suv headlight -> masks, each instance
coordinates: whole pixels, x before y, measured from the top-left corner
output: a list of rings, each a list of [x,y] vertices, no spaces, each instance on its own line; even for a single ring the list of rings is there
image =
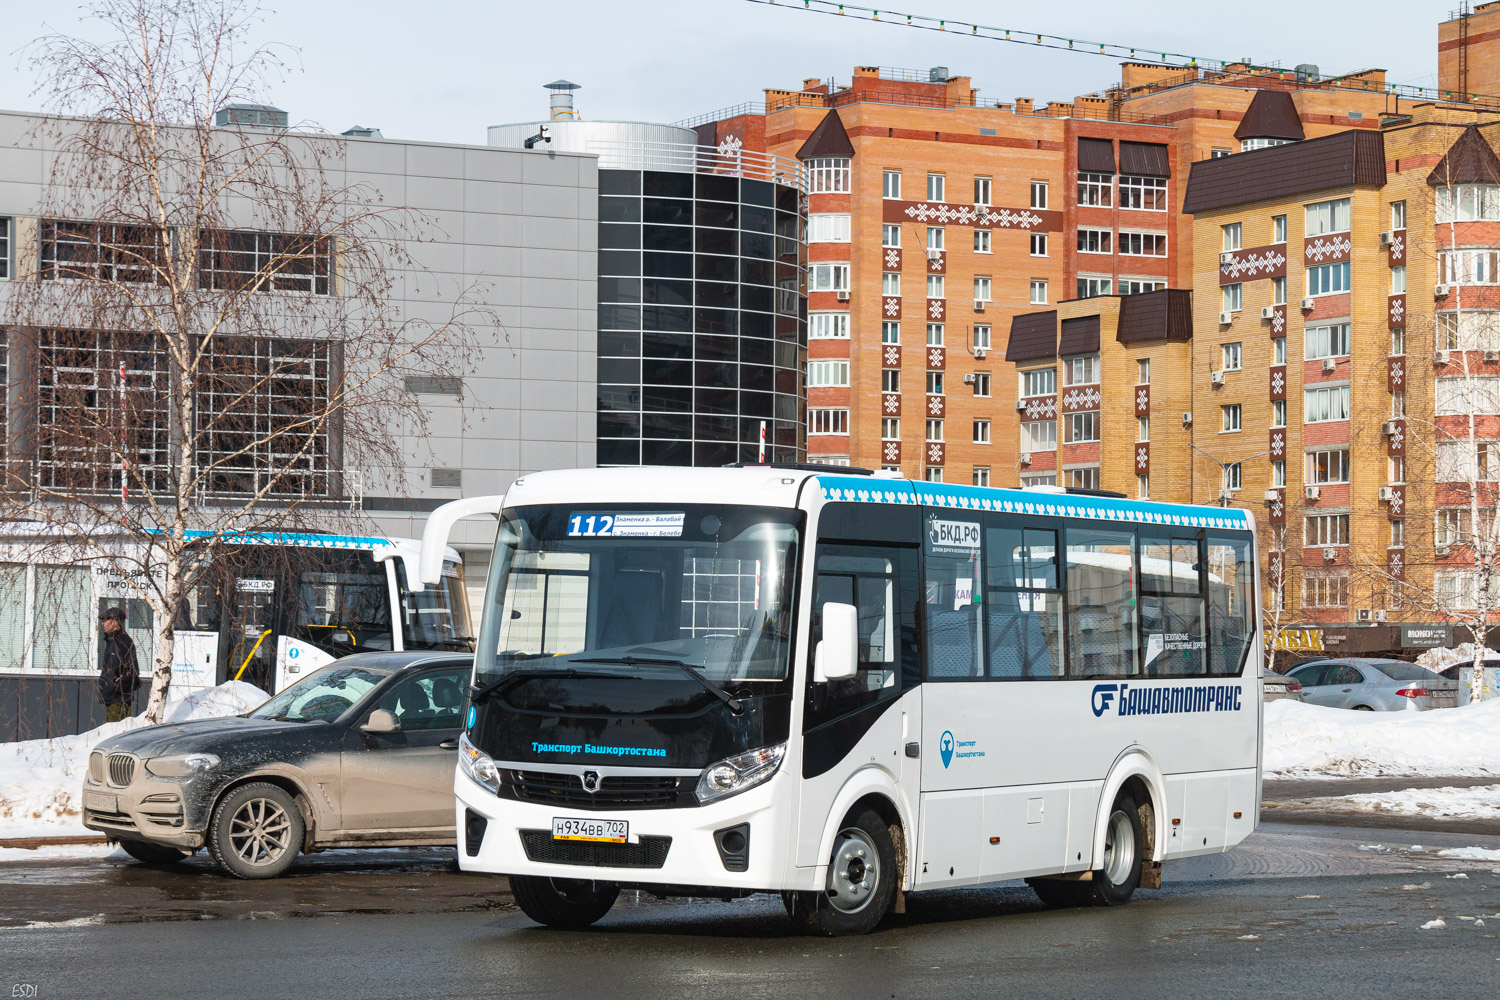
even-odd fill
[[[494,792],[499,793],[500,777],[499,772],[492,759],[472,744],[465,733],[460,736],[458,754],[460,768],[470,779]]]
[[[146,761],[144,766],[148,772],[156,776],[174,778],[186,777],[213,767],[219,764],[221,758],[211,753],[185,753],[152,758]]]
[[[777,770],[785,754],[786,743],[745,752],[710,765],[701,775],[695,793],[697,800],[702,804],[744,791],[769,779]]]

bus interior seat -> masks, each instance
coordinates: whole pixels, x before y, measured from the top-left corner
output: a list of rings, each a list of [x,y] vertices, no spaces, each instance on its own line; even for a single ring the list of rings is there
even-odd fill
[[[988,606],[990,655],[989,675],[993,677],[1012,678],[1053,677],[1052,658],[1039,616],[1022,612],[1015,608],[992,604]]]
[[[603,622],[599,645],[603,647],[635,645],[656,640],[661,610],[660,578],[657,574],[640,572],[623,572],[617,580],[610,598],[610,606]]]
[[[928,671],[930,677],[975,677],[975,641],[972,612],[976,606],[971,605],[958,610],[928,610],[929,653]]]

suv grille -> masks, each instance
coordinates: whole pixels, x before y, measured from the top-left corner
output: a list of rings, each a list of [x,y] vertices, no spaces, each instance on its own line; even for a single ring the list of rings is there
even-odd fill
[[[89,764],[89,776],[93,781],[101,783],[104,781],[105,761],[105,755],[97,751],[90,753]]]
[[[133,781],[136,765],[136,758],[129,754],[111,754],[108,759],[109,783],[116,786],[127,786]]]
[[[658,869],[663,867],[672,841],[671,837],[641,836],[638,844],[625,844],[554,840],[548,830],[521,830],[520,833],[528,859],[535,862],[600,867]]]
[[[592,793],[584,789],[580,774],[521,770],[508,770],[503,788],[514,798],[522,801],[584,809],[663,808],[681,805],[697,805],[691,793],[691,783],[678,776],[666,775],[610,775],[601,777],[599,790]]]

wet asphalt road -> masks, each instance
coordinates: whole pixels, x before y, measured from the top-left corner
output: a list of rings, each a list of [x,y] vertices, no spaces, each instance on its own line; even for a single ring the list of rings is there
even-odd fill
[[[1171,996],[1489,997],[1495,994],[1500,968],[1500,864],[1439,857],[1440,847],[1500,846],[1492,837],[1268,823],[1234,853],[1168,864],[1163,891],[1142,892],[1126,908],[1046,911],[1023,884],[913,896],[907,911],[866,938],[827,940],[793,937],[774,898],[724,903],[625,898],[595,930],[577,933],[540,930],[508,907],[501,880],[452,872],[441,852],[387,852],[359,861],[327,855],[299,868],[300,877],[272,883],[238,883],[197,865],[178,872],[156,872],[110,862],[0,865],[0,946],[0,998],[20,984],[35,985],[34,997],[544,997],[587,998],[764,997]],[[1420,925],[1441,918],[1447,927],[1423,931]],[[154,910],[152,898],[181,904]]]

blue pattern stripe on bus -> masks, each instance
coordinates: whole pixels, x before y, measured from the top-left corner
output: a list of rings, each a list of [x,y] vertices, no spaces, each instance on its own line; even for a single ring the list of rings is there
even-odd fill
[[[885,480],[857,477],[818,476],[817,481],[827,501],[911,504],[974,510],[1126,521],[1139,523],[1231,529],[1245,529],[1251,526],[1248,511],[1172,505],[1070,494],[1009,490],[898,480]]]
[[[258,532],[237,533],[225,532],[217,539],[224,544],[256,544],[371,549],[390,546],[391,542],[387,539],[375,537],[335,535],[331,534]],[[185,537],[192,540],[213,538],[218,532],[199,530],[188,530]]]

